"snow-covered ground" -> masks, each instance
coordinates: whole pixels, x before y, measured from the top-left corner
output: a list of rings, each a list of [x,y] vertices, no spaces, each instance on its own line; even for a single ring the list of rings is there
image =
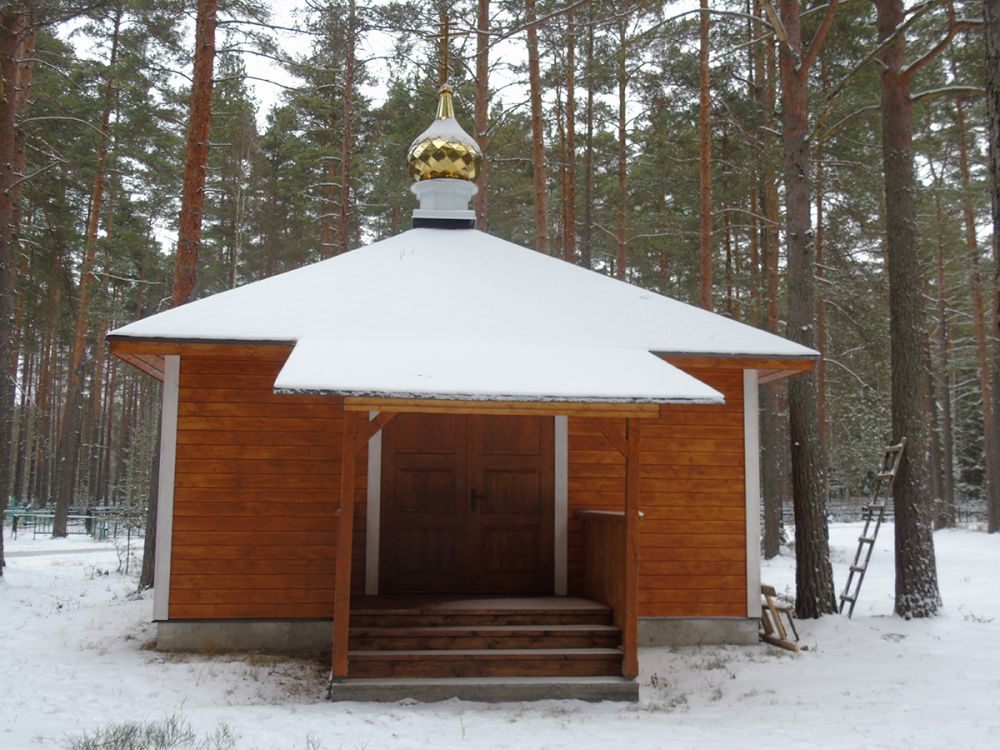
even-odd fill
[[[493,705],[453,701],[441,704],[331,704],[322,700],[325,670],[315,663],[251,655],[166,655],[152,651],[151,598],[134,598],[135,579],[116,572],[119,557],[113,546],[81,540],[7,540],[8,566],[0,590],[0,749],[58,747],[113,722],[160,722],[171,716],[189,724],[200,738],[214,736],[224,722],[237,748],[492,748],[801,747],[1000,748],[1000,536],[968,531],[944,531],[934,534],[945,607],[942,616],[926,621],[905,621],[892,616],[893,563],[891,526],[883,530],[854,620],[833,616],[798,624],[808,651],[795,655],[768,646],[649,649],[641,652],[642,699],[637,705],[592,704],[570,701]],[[838,588],[842,585],[859,530],[858,524],[836,524],[830,529]],[[782,591],[794,591],[793,559],[784,556],[766,564],[762,579]]]

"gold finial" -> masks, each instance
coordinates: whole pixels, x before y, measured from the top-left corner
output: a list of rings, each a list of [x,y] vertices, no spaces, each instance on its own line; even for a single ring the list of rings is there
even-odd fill
[[[439,88],[439,99],[436,116],[438,120],[454,119],[455,117],[453,106],[453,90],[449,85],[445,84]]]
[[[414,181],[445,178],[475,181],[479,171],[482,154],[475,140],[464,131],[455,119],[452,97],[453,89],[446,84],[440,87],[436,121],[412,143],[408,156],[409,171]]]

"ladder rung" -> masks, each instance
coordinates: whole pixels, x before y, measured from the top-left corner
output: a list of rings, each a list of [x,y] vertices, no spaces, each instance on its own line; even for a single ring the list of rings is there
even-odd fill
[[[872,543],[872,544],[877,540],[873,537],[866,537],[862,536],[858,538],[859,543]]]
[[[864,572],[866,571],[866,567],[862,566],[851,565],[849,570],[856,572]]]
[[[856,601],[854,596],[851,596],[845,593],[842,593],[840,597],[842,601],[848,601],[854,603]]]
[[[877,473],[877,477],[880,479],[894,478],[896,474],[895,471],[889,470],[890,471],[885,471]]]

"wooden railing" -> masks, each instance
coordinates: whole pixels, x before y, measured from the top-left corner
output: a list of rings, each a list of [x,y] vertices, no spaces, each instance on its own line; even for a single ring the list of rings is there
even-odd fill
[[[624,630],[625,589],[625,515],[620,512],[589,510],[581,510],[576,514],[583,522],[584,544],[584,590],[587,597],[612,607],[613,619],[616,626]]]
[[[584,588],[586,596],[612,607],[614,623],[622,632],[623,676],[635,678],[638,672],[637,614],[637,562],[634,543],[630,545],[627,513],[601,510],[579,510],[576,515],[583,521],[584,541]]]

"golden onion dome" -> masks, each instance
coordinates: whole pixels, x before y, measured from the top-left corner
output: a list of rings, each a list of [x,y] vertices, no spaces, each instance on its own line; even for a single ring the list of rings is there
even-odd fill
[[[445,84],[439,90],[437,117],[430,127],[413,141],[408,154],[409,171],[413,180],[417,182],[433,179],[444,178],[475,181],[479,172],[482,154],[476,141],[464,131],[455,119],[452,101],[453,89]]]

